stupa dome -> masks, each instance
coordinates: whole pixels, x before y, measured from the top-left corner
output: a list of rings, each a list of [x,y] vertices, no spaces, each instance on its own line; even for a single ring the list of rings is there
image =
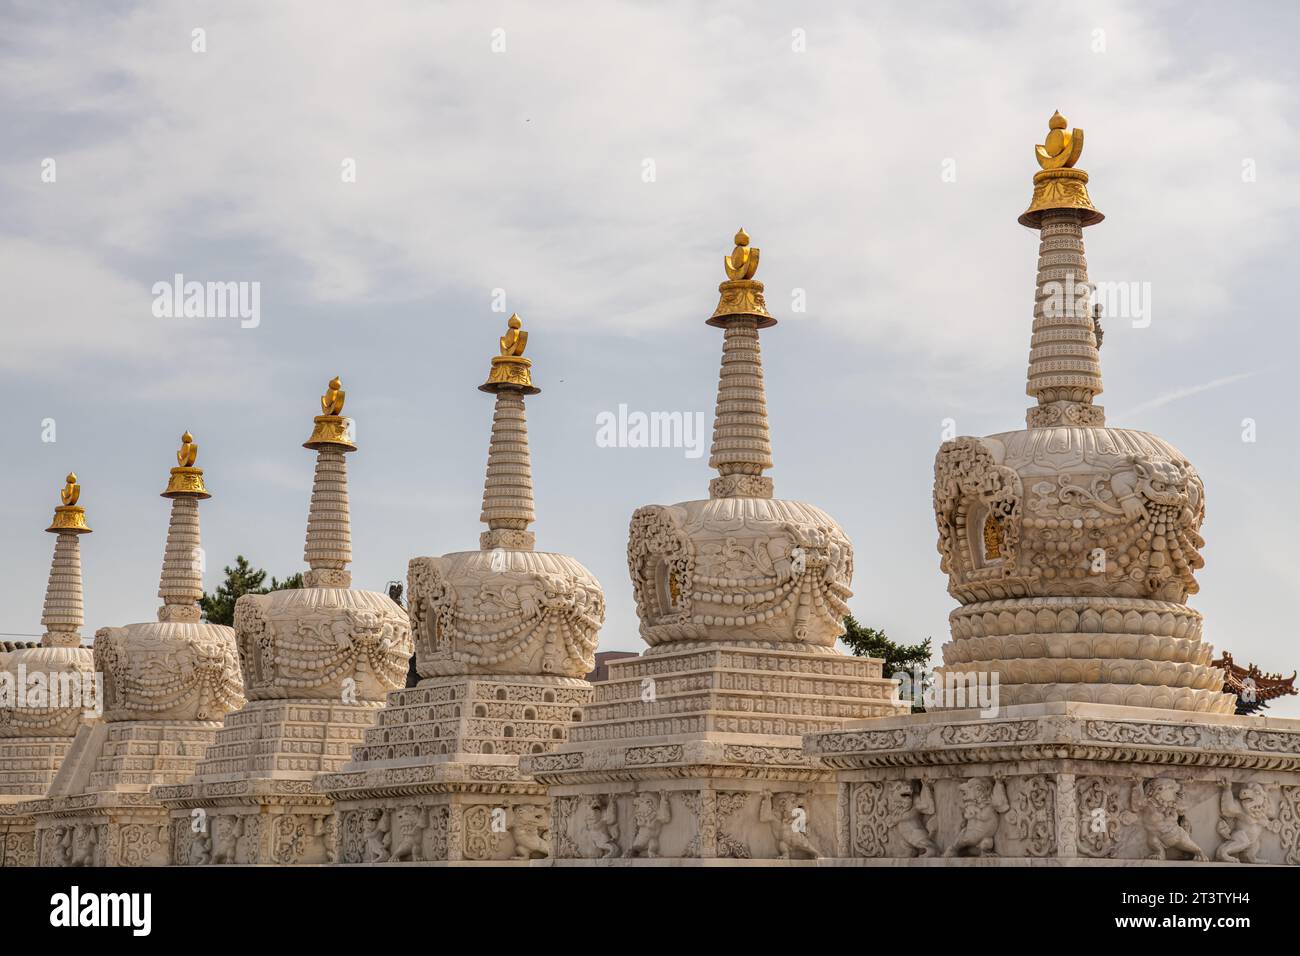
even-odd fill
[[[63,675],[75,675],[76,686],[84,686],[83,681],[93,680],[94,670],[91,648],[42,646],[0,653],[0,671],[11,675],[5,680],[16,692],[26,684],[30,689],[32,675],[41,675],[41,693],[48,694],[59,685]],[[87,707],[81,706],[60,706],[56,698],[45,696],[46,706],[0,707],[0,738],[46,736],[73,737],[84,718]]]
[[[952,640],[943,649],[945,671],[998,673],[1003,704],[1064,700],[1233,713],[1234,697],[1222,693],[1223,671],[1210,666],[1212,647],[1201,642],[1202,616],[1185,604],[1198,588],[1194,573],[1202,566],[1200,529],[1205,515],[1204,487],[1195,468],[1172,444],[1147,432],[1106,426],[1103,408],[1092,401],[1102,390],[1099,354],[1102,338],[1100,307],[1093,311],[1081,230],[1103,219],[1086,192],[1087,174],[1073,167],[1082,149],[1083,131],[1061,134],[1066,124],[1054,116],[1051,138],[1036,150],[1042,170],[1034,176],[1034,199],[1019,222],[1040,231],[1041,239],[1027,393],[1039,401],[1027,414],[1027,428],[983,437],[961,437],[944,443],[936,459],[933,497],[942,570],[949,575],[949,592],[963,605],[951,613]]]
[[[942,567],[950,576],[949,592],[963,604],[1001,598],[1097,595],[1144,598],[1183,604],[1197,589],[1194,572],[1201,566],[1199,529],[1205,514],[1203,484],[1190,462],[1172,444],[1143,431],[1104,427],[1056,426],[1001,433],[981,438],[963,438],[944,444],[936,463],[935,505],[940,524]]]
[[[404,685],[411,651],[410,630],[405,611],[385,594],[346,587],[309,587],[242,596],[237,603],[235,621],[248,699],[337,699],[344,695],[360,700],[383,701],[389,691]]]
[[[840,526],[822,510],[802,502],[774,498],[772,480],[762,474],[773,465],[758,330],[777,324],[766,310],[762,283],[754,279],[760,255],[740,229],[732,255],[723,258],[728,279],[719,286],[720,301],[708,324],[725,329],[710,465],[717,470],[708,499],[642,507],[631,517],[628,556],[642,638],[652,646],[685,641],[757,642],[831,647],[843,630],[852,575],[852,546]]]
[[[411,594],[423,597],[413,614],[424,639],[417,644],[417,670],[424,677],[480,673],[584,677],[594,666],[596,635],[604,619],[605,603],[600,583],[580,562],[566,555],[545,552],[504,550],[456,552],[439,557],[421,557],[410,561]]]
[[[794,643],[831,647],[842,632],[852,572],[852,546],[840,526],[824,511],[806,503],[772,498],[730,497],[639,508],[631,519],[629,558],[642,637],[652,646],[673,641],[713,640]]]
[[[234,632],[232,627],[201,622],[141,622],[121,627],[101,628],[96,634],[94,649],[95,669],[104,674],[105,697],[104,718],[109,721],[148,720],[218,721],[227,713],[243,705],[242,683]]]

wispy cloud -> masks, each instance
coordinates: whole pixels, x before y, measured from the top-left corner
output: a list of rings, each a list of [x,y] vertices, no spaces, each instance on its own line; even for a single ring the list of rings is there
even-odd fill
[[[1265,370],[1256,370],[1214,379],[1204,383],[1173,389],[1147,401],[1112,414],[1114,418],[1130,419],[1136,414],[1165,406],[1191,396],[1210,391],[1245,380],[1260,374]]]

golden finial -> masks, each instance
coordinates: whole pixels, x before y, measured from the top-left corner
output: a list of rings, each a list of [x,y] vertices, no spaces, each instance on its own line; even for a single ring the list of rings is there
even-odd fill
[[[530,371],[531,361],[523,355],[528,339],[528,333],[521,328],[522,322],[517,314],[512,314],[508,320],[506,333],[499,338],[499,355],[492,357],[489,379],[479,387],[482,391],[497,392],[503,389],[516,389],[526,394],[536,394],[541,390],[532,384]]]
[[[80,493],[80,488],[75,473],[70,472],[67,476],[65,482],[65,486],[60,493],[61,499],[64,506],[76,506]]]
[[[341,416],[347,393],[342,389],[340,376],[336,376],[328,382],[326,393],[320,398],[320,404],[323,414],[315,417],[313,432],[304,447],[317,450],[325,446],[335,446],[347,451],[353,451],[357,449],[351,438],[351,421]]]
[[[195,466],[198,448],[191,433],[186,430],[181,437],[182,444],[176,455],[178,466],[171,469],[168,485],[161,496],[169,498],[185,497],[204,498],[212,497],[207,491],[203,481],[203,470]]]
[[[336,376],[329,381],[327,391],[321,398],[321,406],[323,415],[336,416],[341,415],[347,393],[341,390],[341,382],[340,377]]]
[[[182,446],[176,454],[178,466],[187,468],[194,467],[197,456],[198,446],[194,443],[192,434],[187,431],[181,437]]]
[[[1066,133],[1068,122],[1057,110],[1049,121],[1049,131],[1044,144],[1035,146],[1038,163],[1044,169],[1073,168],[1080,157],[1084,142],[1084,132],[1080,128]]]
[[[512,314],[508,321],[508,332],[499,339],[501,356],[522,356],[526,348],[528,333],[521,330],[521,321],[517,314]]]
[[[734,237],[735,247],[731,255],[724,257],[724,267],[729,280],[752,280],[755,276],[759,261],[761,251],[757,248],[749,248],[749,237],[741,227]]]
[[[754,278],[759,264],[760,250],[749,245],[751,239],[742,227],[734,236],[735,247],[730,255],[724,257],[724,268],[728,278],[719,285],[720,300],[714,313],[705,323],[717,327],[725,327],[730,318],[748,317],[754,319],[758,328],[766,328],[777,323],[766,309],[763,284]]]
[[[52,524],[46,531],[53,533],[71,533],[78,534],[91,532],[85,517],[85,509],[77,504],[81,490],[75,473],[69,472],[65,480],[65,486],[60,490],[61,506],[56,506]]]
[[[1084,143],[1084,131],[1078,128],[1067,132],[1068,122],[1058,111],[1049,119],[1049,131],[1043,144],[1035,146],[1037,162],[1042,168],[1033,176],[1034,192],[1030,206],[1018,219],[1021,224],[1039,230],[1045,213],[1078,210],[1080,225],[1087,226],[1101,221],[1105,218],[1093,205],[1087,190],[1088,174],[1084,170],[1074,168],[1081,155]]]

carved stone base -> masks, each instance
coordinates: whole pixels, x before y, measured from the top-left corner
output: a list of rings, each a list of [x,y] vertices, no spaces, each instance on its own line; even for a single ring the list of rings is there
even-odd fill
[[[198,782],[181,786],[153,788],[152,796],[169,809],[171,861],[174,865],[262,864],[295,865],[334,863],[336,843],[333,802],[315,792],[309,781],[293,780],[247,779],[243,780]]]
[[[831,773],[802,751],[802,734],[841,727],[851,720],[893,714],[908,706],[895,700],[896,682],[882,679],[879,660],[849,657],[826,648],[790,644],[685,642],[653,648],[641,657],[610,662],[610,680],[601,683],[583,721],[570,729],[570,742],[553,753],[524,757],[520,766],[547,786],[553,802],[552,830],[556,861],[588,859],[815,859],[834,851],[835,793]]]
[[[583,861],[726,860],[817,860],[834,847],[835,791],[830,773],[819,769],[785,738],[709,734],[690,741],[667,741],[594,753],[543,755],[523,760],[539,780],[546,782],[553,803],[551,828],[556,865]]]
[[[344,864],[496,862],[526,865],[530,860],[543,859],[551,852],[549,830],[551,811],[543,788],[528,781],[510,764],[474,764],[443,764],[436,768],[383,771],[375,775],[388,781],[341,792],[333,788],[347,783],[346,774],[327,775],[321,783],[331,788],[338,815],[338,862]]]
[[[18,812],[17,799],[0,797],[0,867],[35,866],[35,820],[30,814]]]
[[[335,802],[338,818],[338,863],[515,861],[522,863],[548,855],[550,811],[545,789],[518,770],[520,755],[541,753],[565,740],[570,721],[581,720],[592,695],[591,684],[574,678],[488,675],[426,678],[417,687],[391,692],[386,707],[342,770],[317,776],[315,788]]]
[[[807,735],[804,750],[834,769],[839,784],[837,855],[845,859],[924,863],[977,858],[1017,865],[1038,861],[1159,861],[1300,863],[1300,721],[1060,702],[1006,707],[997,717],[982,720],[975,711],[947,711],[858,723],[845,730]]]
[[[175,865],[240,864],[320,864],[335,861],[334,811],[331,801],[313,789],[311,782],[317,774],[342,768],[383,705],[378,702],[341,703],[335,700],[252,700],[242,709],[229,715],[197,768],[193,779],[185,784],[154,786],[152,796],[171,811],[172,861]]]
[[[20,805],[35,816],[35,852],[38,866],[163,866],[169,862],[169,839],[167,812],[142,793],[114,793],[101,792],[72,797],[50,798]]]
[[[37,865],[53,866],[76,865],[129,866],[166,865],[170,859],[168,810],[151,797],[148,789],[155,784],[179,784],[189,780],[220,725],[214,722],[184,721],[121,721],[81,727],[46,797],[17,805],[19,811],[35,816]]]

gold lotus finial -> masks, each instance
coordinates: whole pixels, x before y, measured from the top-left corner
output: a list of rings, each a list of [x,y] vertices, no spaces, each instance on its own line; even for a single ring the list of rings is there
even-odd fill
[[[84,509],[77,504],[81,490],[75,473],[69,472],[65,480],[65,485],[60,491],[62,504],[54,508],[54,515],[51,525],[45,531],[57,534],[69,533],[76,534],[89,533],[91,529],[87,523]]]
[[[199,446],[194,442],[192,434],[186,430],[181,437],[182,445],[175,455],[179,466],[171,468],[168,484],[161,496],[171,499],[185,497],[203,499],[211,497],[203,483],[203,470],[195,466]]]
[[[347,452],[356,450],[356,446],[352,438],[352,423],[341,415],[345,404],[346,392],[342,389],[341,376],[336,376],[329,380],[325,394],[320,397],[321,415],[315,416],[313,432],[304,446],[309,449],[320,450],[326,447],[335,446]]]
[[[500,349],[500,355],[504,357],[518,357],[523,356],[528,338],[528,333],[521,330],[521,321],[517,314],[512,314],[509,319],[507,333],[499,339]]]
[[[749,238],[742,227],[734,236],[735,248],[731,255],[724,257],[724,267],[729,280],[750,280],[754,278],[759,263],[760,253],[759,248],[749,248]]]
[[[1084,133],[1082,129],[1076,129],[1067,133],[1068,121],[1057,110],[1049,121],[1049,131],[1044,144],[1035,146],[1037,161],[1043,169],[1073,168],[1080,157],[1084,141]]]
[[[523,356],[528,340],[528,333],[521,328],[522,323],[517,313],[509,317],[507,333],[499,338],[499,355],[493,356],[488,380],[479,389],[490,393],[513,388],[530,395],[540,391],[531,381],[531,360]]]
[[[329,381],[327,391],[321,398],[321,407],[324,415],[339,416],[343,409],[346,396],[346,392],[342,390],[340,377],[336,376]]]
[[[193,467],[197,458],[198,446],[194,442],[192,434],[186,430],[181,437],[182,446],[176,454],[178,465],[185,468]]]
[[[70,472],[67,476],[65,485],[60,494],[62,502],[64,506],[72,506],[76,505],[79,498],[80,488],[75,473]]]

